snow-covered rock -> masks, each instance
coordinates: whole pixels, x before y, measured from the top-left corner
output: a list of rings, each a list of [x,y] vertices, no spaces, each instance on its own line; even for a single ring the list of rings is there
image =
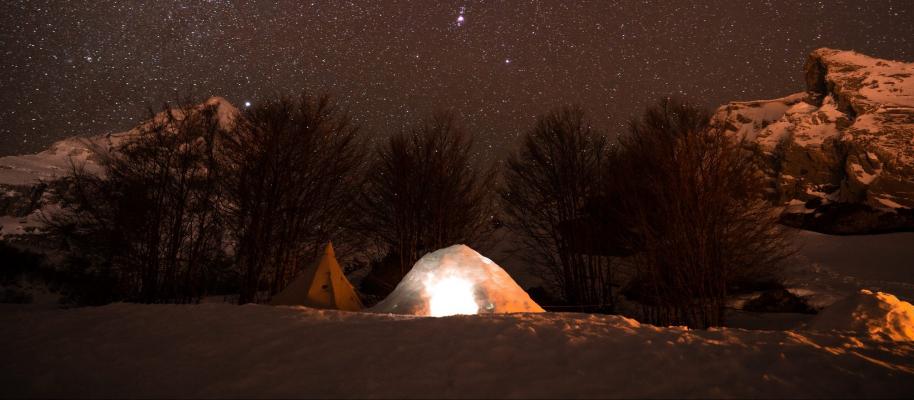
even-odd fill
[[[880,341],[914,341],[914,306],[910,303],[900,300],[894,295],[881,292],[874,292],[864,289],[857,293],[831,305],[810,321],[809,328],[816,330],[831,330],[848,331]]]
[[[544,312],[516,282],[500,267],[492,261],[465,245],[454,245],[428,254],[421,258],[400,282],[390,295],[370,310],[374,312],[404,314],[426,316],[443,316],[461,314]]]
[[[830,233],[858,233],[899,230],[914,228],[914,94],[914,63],[883,60],[853,52],[822,48],[811,53],[804,68],[807,91],[772,100],[732,102],[718,109],[714,120],[728,132],[755,145],[765,157],[772,182],[771,198],[785,207],[785,221],[797,226]]]

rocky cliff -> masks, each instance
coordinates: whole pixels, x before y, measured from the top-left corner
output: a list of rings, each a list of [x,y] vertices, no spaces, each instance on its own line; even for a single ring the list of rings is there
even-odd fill
[[[807,91],[777,99],[730,103],[716,110],[715,121],[729,133],[743,140],[763,157],[770,180],[771,200],[784,207],[782,218],[787,224],[827,233],[844,234],[914,230],[914,92],[914,64],[873,58],[854,52],[822,48],[810,53],[804,68]]]

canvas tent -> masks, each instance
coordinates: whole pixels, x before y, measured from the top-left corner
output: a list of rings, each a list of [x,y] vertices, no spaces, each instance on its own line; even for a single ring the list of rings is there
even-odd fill
[[[335,309],[350,311],[360,311],[363,306],[353,287],[343,273],[335,257],[332,245],[328,243],[323,256],[317,263],[305,269],[282,291],[273,297],[271,301],[271,305],[299,305],[316,308]]]

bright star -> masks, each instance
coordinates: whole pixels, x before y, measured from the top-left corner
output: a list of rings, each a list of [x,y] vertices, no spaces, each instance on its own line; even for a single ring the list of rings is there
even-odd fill
[[[249,107],[253,104],[249,101],[245,101],[244,104],[245,107]]]
[[[461,6],[459,10],[458,16],[456,20],[456,25],[457,27],[461,27],[464,25],[465,21],[464,12],[465,14],[465,6]]]

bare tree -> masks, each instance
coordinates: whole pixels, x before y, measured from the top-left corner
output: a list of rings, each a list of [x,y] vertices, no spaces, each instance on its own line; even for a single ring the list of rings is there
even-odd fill
[[[357,195],[357,180],[361,172],[364,156],[357,128],[352,125],[348,116],[327,96],[312,97],[304,94],[297,101],[287,98],[266,102],[244,113],[234,134],[224,139],[222,161],[225,166],[224,190],[227,197],[225,212],[234,236],[235,263],[241,274],[239,303],[265,301],[282,289],[309,263],[316,257],[327,242],[335,239],[337,245],[351,244],[350,228],[354,218],[353,205]]]
[[[606,174],[607,210],[631,229],[627,238],[641,250],[630,259],[637,273],[628,291],[644,305],[643,317],[655,324],[674,324],[702,327],[721,325],[727,293],[738,283],[774,276],[780,263],[789,253],[784,231],[777,223],[777,217],[763,197],[765,185],[756,159],[738,142],[710,124],[710,116],[707,111],[677,100],[666,99],[647,109],[642,118],[632,121],[628,134],[620,139],[620,150],[609,165],[610,173]]]
[[[592,232],[584,229],[568,229],[574,225],[586,225],[588,199],[596,194],[609,149],[606,137],[591,127],[580,107],[570,106],[555,110],[539,118],[536,124],[524,137],[520,150],[508,159],[504,185],[501,198],[507,226],[518,235],[521,248],[517,253],[532,266],[538,266],[543,277],[558,288],[565,302],[583,309],[606,311],[612,311],[612,281],[610,259],[591,250],[594,239]]]
[[[478,166],[480,161],[474,155],[471,135],[457,123],[452,113],[437,113],[406,132],[392,136],[381,145],[369,170],[361,203],[365,218],[365,229],[384,256],[385,262],[375,263],[368,280],[377,294],[385,294],[393,288],[419,258],[427,252],[455,244],[463,243],[473,246],[483,243],[493,230],[493,208],[492,187],[495,177],[495,169]]]
[[[216,179],[218,171],[214,155],[214,144],[223,133],[215,105],[195,106],[188,102],[175,109],[166,104],[158,115],[150,112],[150,119],[113,151],[94,149],[103,171],[99,174],[86,172],[77,165],[68,179],[69,189],[59,192],[65,209],[48,222],[51,231],[75,247],[74,251],[84,267],[93,270],[90,275],[97,277],[107,295],[97,297],[100,301],[123,300],[146,302],[194,302],[204,296],[209,268],[220,261],[223,247],[223,224],[216,206],[219,201]]]

